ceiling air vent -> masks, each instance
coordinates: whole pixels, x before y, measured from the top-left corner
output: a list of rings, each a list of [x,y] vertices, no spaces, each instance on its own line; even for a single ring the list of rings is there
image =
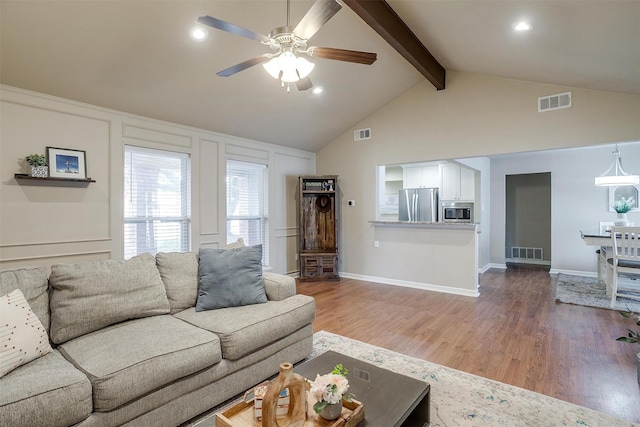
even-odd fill
[[[365,128],[367,129],[362,129],[354,131],[354,141],[358,141],[368,139],[372,138],[371,137],[371,129],[369,128]]]
[[[543,97],[538,98],[538,112],[542,112],[560,109],[572,107],[571,92],[567,92],[565,93],[557,94],[549,96]]]

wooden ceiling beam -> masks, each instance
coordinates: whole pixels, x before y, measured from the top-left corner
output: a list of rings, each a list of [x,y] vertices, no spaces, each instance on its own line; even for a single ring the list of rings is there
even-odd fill
[[[435,86],[437,90],[445,90],[446,71],[389,5],[385,0],[341,0],[346,4],[380,35]]]

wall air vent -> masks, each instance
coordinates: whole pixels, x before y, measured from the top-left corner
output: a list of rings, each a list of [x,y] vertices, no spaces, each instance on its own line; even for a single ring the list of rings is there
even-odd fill
[[[512,247],[512,253],[511,257],[515,260],[521,259],[538,260],[543,260],[543,252],[542,248],[515,247]]]
[[[568,108],[572,107],[572,96],[571,92],[567,92],[544,97],[538,98],[538,112],[542,112],[561,109]]]
[[[354,131],[354,141],[358,141],[368,139],[372,138],[371,137],[371,129],[369,128],[365,128],[367,129],[362,129]]]

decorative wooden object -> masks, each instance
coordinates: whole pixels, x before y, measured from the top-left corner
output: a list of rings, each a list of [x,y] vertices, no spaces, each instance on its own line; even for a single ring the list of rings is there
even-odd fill
[[[282,363],[280,366],[280,372],[277,378],[271,385],[263,398],[262,409],[262,427],[302,427],[306,419],[306,384],[304,378],[300,375],[293,372],[293,365],[290,363]],[[289,393],[290,401],[287,416],[279,421],[276,418],[277,405],[280,394],[284,388],[289,388]]]
[[[305,427],[355,427],[365,418],[365,410],[364,406],[361,402],[354,400],[350,402],[343,401],[343,409],[341,415],[337,420],[331,421],[322,420],[313,410],[313,406],[315,402],[309,391],[306,392],[307,406],[306,420],[303,425]],[[216,426],[221,427],[262,427],[262,422],[256,419],[254,415],[254,406],[253,401],[249,402],[241,401],[220,412],[216,413]],[[283,426],[282,420],[279,420],[279,426]]]
[[[321,176],[299,176],[299,246],[300,280],[334,280],[339,279],[337,266],[338,260],[338,246],[337,191],[338,175],[325,175]]]

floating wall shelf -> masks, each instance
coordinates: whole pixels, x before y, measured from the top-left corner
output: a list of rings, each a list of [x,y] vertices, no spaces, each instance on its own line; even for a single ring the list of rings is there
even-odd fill
[[[22,182],[29,185],[38,185],[61,186],[86,186],[90,183],[95,183],[96,181],[90,178],[82,179],[69,179],[53,177],[46,177],[42,178],[38,177],[33,177],[27,174],[17,174],[17,172],[14,176],[19,183]]]

